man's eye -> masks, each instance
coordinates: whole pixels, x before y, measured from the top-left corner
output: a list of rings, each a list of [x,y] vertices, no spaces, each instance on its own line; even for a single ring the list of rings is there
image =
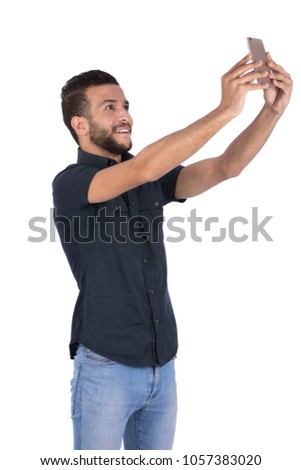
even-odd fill
[[[107,105],[105,109],[108,110],[113,110],[114,108],[114,106],[112,105],[108,105],[108,107]]]

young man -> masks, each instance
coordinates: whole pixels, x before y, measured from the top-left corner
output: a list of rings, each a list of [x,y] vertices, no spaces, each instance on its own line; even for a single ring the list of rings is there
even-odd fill
[[[166,261],[162,228],[163,206],[172,201],[181,201],[199,194],[227,179],[238,175],[260,150],[268,138],[289,102],[292,89],[292,81],[288,73],[268,56],[268,65],[273,71],[270,76],[273,86],[256,83],[256,79],[267,75],[253,71],[260,63],[250,63],[250,53],[232,67],[222,78],[222,98],[219,106],[207,115],[188,126],[149,145],[135,156],[128,153],[131,148],[132,119],[129,113],[129,104],[115,77],[98,70],[90,71],[70,79],[62,89],[62,106],[64,121],[79,146],[77,163],[69,166],[55,177],[53,184],[55,219],[65,253],[79,288],[79,294],[73,316],[70,347],[71,357],[75,358],[72,385],[72,413],[75,449],[120,449],[123,440],[125,449],[172,449],[175,428],[177,405],[174,360],[177,350],[177,335],[176,324],[167,286]],[[230,145],[222,155],[182,167],[181,163],[194,154],[223,127],[242,112],[246,95],[250,90],[264,90],[264,104],[255,120]]]

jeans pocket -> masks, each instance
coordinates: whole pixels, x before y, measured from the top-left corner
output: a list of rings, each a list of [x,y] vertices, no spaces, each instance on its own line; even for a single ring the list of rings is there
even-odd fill
[[[116,362],[108,358],[98,354],[86,348],[85,353],[85,363],[86,363],[97,366],[112,366],[116,364]]]
[[[73,377],[71,381],[71,416],[73,416],[75,411],[76,400],[77,396],[79,380],[80,376],[81,368],[81,364],[80,364],[75,361],[74,362],[74,368]]]

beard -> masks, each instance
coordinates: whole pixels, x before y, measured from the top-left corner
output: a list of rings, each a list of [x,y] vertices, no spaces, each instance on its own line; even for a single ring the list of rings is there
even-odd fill
[[[112,133],[107,130],[98,127],[93,120],[89,120],[90,132],[90,139],[92,143],[101,148],[114,155],[120,155],[128,151],[132,148],[132,143],[130,140],[129,144],[121,144],[115,139],[113,134],[115,130],[113,127]]]

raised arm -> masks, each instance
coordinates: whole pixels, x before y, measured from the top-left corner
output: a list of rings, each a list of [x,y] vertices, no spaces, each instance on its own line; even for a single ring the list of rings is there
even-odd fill
[[[252,56],[248,54],[228,71],[222,78],[222,97],[220,105],[210,113],[183,129],[173,133],[147,146],[132,159],[101,171],[94,176],[89,189],[88,198],[91,203],[102,202],[110,199],[130,189],[146,182],[156,180],[186,160],[194,154],[223,127],[242,111],[247,93],[252,90],[265,89],[267,85],[254,83],[257,78],[264,77],[266,73],[259,73],[254,71],[254,65],[259,66],[260,62],[253,64],[249,62]],[[179,187],[179,193],[186,191],[185,182]]]
[[[188,166],[181,172],[178,178],[176,190],[176,197],[181,198],[186,198],[195,196],[205,191],[224,180],[238,175],[258,153],[269,137],[279,119],[282,115],[289,102],[292,90],[292,80],[289,74],[280,66],[271,60],[270,54],[268,54],[268,65],[274,70],[270,77],[275,87],[265,89],[264,93],[265,103],[259,114],[249,127],[244,130],[230,145],[221,156],[214,158],[206,159]]]

